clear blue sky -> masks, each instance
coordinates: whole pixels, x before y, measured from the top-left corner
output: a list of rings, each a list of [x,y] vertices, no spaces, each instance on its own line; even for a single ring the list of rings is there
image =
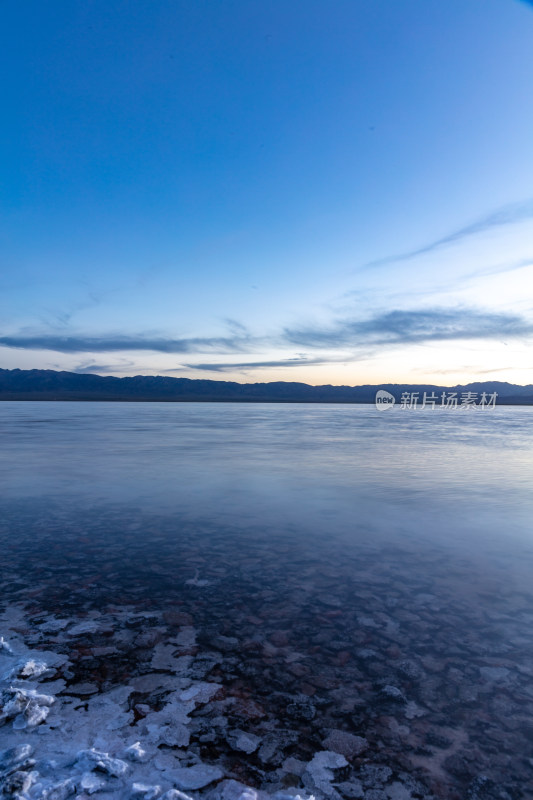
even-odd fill
[[[533,323],[533,5],[512,0],[187,0],[110,0],[18,3],[8,0],[2,6],[0,59],[2,63],[0,341],[0,367],[67,369],[121,375],[145,373],[251,381],[280,380],[351,384],[385,381],[452,382],[490,378],[533,383],[530,353]]]

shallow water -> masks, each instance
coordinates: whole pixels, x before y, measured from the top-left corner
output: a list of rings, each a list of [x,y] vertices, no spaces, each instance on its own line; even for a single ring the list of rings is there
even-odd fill
[[[533,408],[501,407],[485,411],[376,409],[372,406],[0,402],[0,523],[3,605],[24,609],[24,642],[67,654],[66,691],[89,682],[100,695],[147,674],[176,674],[171,660],[160,655],[184,625],[197,631],[190,675],[221,684],[223,696],[194,713],[188,752],[174,756],[221,766],[224,775],[270,791],[291,785],[333,797],[468,797],[533,797],[533,560]],[[326,790],[285,760],[308,763],[334,730],[353,734],[367,742]],[[47,622],[68,615],[69,620],[103,619],[117,633],[94,631],[74,646],[68,636],[46,634]],[[261,739],[258,751],[237,754],[225,727],[204,729],[210,715]],[[141,630],[124,622],[124,610],[154,615]],[[161,703],[161,691],[134,696],[144,709]],[[131,710],[141,739],[144,712]]]

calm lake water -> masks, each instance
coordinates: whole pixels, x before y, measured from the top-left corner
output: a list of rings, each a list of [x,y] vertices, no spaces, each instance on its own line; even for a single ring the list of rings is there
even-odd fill
[[[175,632],[169,610],[189,615],[199,633],[197,659],[219,653],[202,679],[221,682],[230,696],[254,700],[265,716],[241,713],[239,726],[263,739],[277,719],[290,735],[273,756],[241,753],[238,767],[230,758],[226,736],[191,739],[201,757],[257,787],[266,785],[289,754],[304,762],[323,749],[327,731],[341,730],[365,739],[369,749],[350,755],[351,771],[332,790],[344,797],[357,797],[357,780],[365,791],[392,792],[393,782],[420,781],[419,797],[533,797],[533,408],[503,407],[487,410],[378,410],[365,405],[5,402],[0,403],[0,536],[4,603],[26,607],[38,626],[43,614],[80,616],[110,614],[119,606],[150,611]],[[103,691],[147,670],[148,654],[122,639],[101,664],[96,651],[73,658],[72,683],[91,680]],[[392,775],[381,778],[368,778],[368,765],[387,766]]]
[[[0,475],[3,501],[73,501],[84,509],[122,503],[151,512],[187,515],[189,519],[218,521],[237,526],[297,526],[304,537],[311,530],[328,538],[342,535],[355,544],[365,531],[399,542],[404,534],[467,548],[487,541],[502,542],[509,548],[532,542],[533,496],[533,408],[503,407],[485,411],[391,410],[379,414],[373,406],[122,403],[6,402],[0,404]]]

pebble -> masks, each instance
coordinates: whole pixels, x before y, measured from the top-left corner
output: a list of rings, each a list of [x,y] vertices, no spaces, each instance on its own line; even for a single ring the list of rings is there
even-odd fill
[[[240,730],[235,730],[227,733],[226,736],[228,742],[234,750],[241,751],[250,754],[256,751],[261,743],[261,739],[259,736]]]

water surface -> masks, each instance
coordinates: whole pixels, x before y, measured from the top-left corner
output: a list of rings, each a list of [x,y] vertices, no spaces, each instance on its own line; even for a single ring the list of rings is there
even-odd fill
[[[341,730],[366,739],[367,749],[350,757],[352,773],[343,782],[362,780],[367,792],[380,791],[408,775],[433,796],[462,798],[482,787],[486,797],[532,797],[531,756],[533,733],[533,560],[533,408],[507,407],[478,411],[376,409],[364,405],[6,402],[0,404],[0,486],[3,597],[6,604],[21,603],[37,628],[44,615],[115,615],[117,607],[148,611],[173,635],[179,627],[171,613],[188,614],[199,634],[195,659],[212,658],[203,680],[222,682],[229,697],[253,700],[265,715],[242,714],[229,721],[264,739],[280,727],[286,734],[273,756],[258,751],[235,760],[222,733],[203,742],[200,726],[191,743],[201,757],[256,786],[289,779],[276,773],[289,755],[306,762],[321,749],[328,731]],[[140,648],[123,633],[115,652],[98,659],[102,642],[87,638],[88,655],[71,654],[71,683],[92,680],[101,692],[150,671],[151,650]],[[387,765],[392,775],[376,787],[363,781],[369,765]],[[355,796],[340,780],[335,790],[345,797]]]

